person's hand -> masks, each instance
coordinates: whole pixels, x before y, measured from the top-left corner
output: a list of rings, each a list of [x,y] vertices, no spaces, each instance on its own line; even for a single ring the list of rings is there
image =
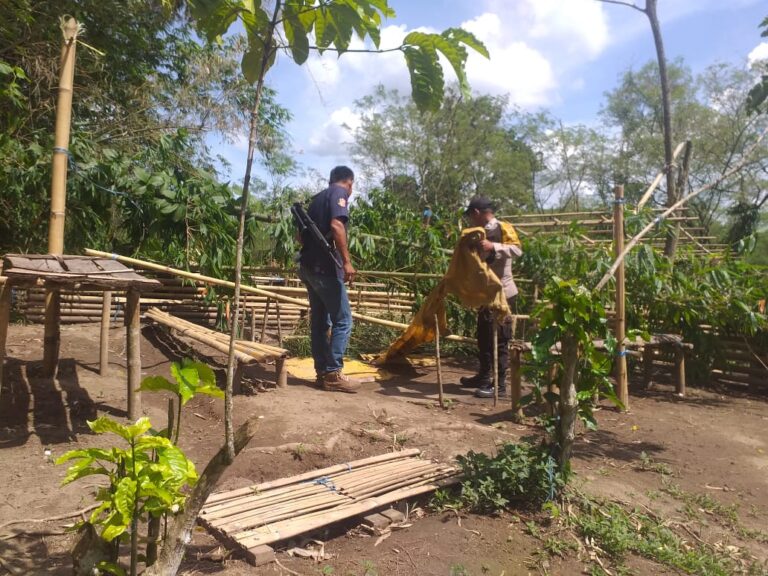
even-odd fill
[[[344,277],[344,283],[350,283],[353,281],[356,274],[356,271],[350,262],[346,262],[343,267]]]
[[[485,239],[480,242],[480,247],[483,252],[487,252],[495,250],[494,249],[494,244],[486,239]]]

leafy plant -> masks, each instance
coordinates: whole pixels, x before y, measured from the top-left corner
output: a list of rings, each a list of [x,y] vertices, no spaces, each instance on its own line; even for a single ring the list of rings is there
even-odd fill
[[[550,500],[566,485],[568,474],[560,472],[548,446],[525,439],[516,444],[506,443],[500,446],[496,455],[492,457],[485,454],[471,451],[466,456],[459,456],[457,460],[464,476],[459,496],[455,501],[451,501],[444,492],[436,496],[432,504],[439,508],[464,507],[481,512],[498,512],[513,504],[530,506]]]
[[[174,442],[178,441],[181,422],[181,408],[192,398],[197,394],[203,394],[222,399],[225,393],[217,386],[214,372],[205,364],[188,359],[184,359],[181,364],[173,362],[170,369],[174,378],[173,382],[162,376],[152,376],[146,378],[142,381],[139,390],[144,391],[159,391],[163,390],[173,393],[177,398],[177,424],[175,428],[175,435]]]
[[[103,416],[87,423],[95,434],[109,433],[119,437],[127,444],[127,448],[112,447],[108,449],[92,448],[69,451],[55,461],[60,464],[72,461],[62,484],[67,484],[87,476],[98,475],[107,477],[109,485],[98,489],[96,499],[102,503],[91,513],[89,523],[101,528],[101,537],[108,543],[130,532],[132,543],[132,565],[136,560],[135,546],[139,519],[147,515],[157,517],[169,513],[176,513],[183,507],[185,500],[184,489],[195,484],[197,477],[194,464],[168,438],[150,433],[151,423],[145,416],[129,426],[123,425]]]

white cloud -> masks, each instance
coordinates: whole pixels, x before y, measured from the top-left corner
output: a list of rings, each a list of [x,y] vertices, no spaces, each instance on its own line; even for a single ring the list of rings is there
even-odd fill
[[[353,141],[352,135],[355,129],[359,128],[361,121],[360,116],[346,106],[334,111],[323,125],[312,133],[309,138],[308,151],[318,156],[329,157],[341,157],[347,155],[347,145]]]
[[[759,61],[768,59],[768,42],[761,42],[748,54],[747,59],[748,63],[750,67]]]

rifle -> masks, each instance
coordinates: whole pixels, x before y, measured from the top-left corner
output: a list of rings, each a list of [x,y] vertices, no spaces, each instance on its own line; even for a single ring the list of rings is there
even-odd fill
[[[330,257],[338,268],[343,268],[343,264],[340,260],[334,248],[329,243],[325,236],[321,233],[314,221],[308,215],[301,203],[297,202],[292,205],[291,210],[292,215],[302,237],[306,239],[305,233],[309,232],[311,239],[319,244]]]

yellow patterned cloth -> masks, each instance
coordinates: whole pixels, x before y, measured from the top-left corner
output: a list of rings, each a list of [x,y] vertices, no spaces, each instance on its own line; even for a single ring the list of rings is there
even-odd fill
[[[477,308],[488,305],[500,323],[511,314],[510,313],[500,280],[481,257],[477,246],[485,237],[485,230],[481,227],[463,229],[461,237],[454,251],[448,270],[437,286],[432,290],[404,333],[391,345],[387,351],[379,355],[373,363],[380,365],[385,364],[406,355],[420,345],[435,339],[435,317],[437,316],[441,334],[447,334],[447,325],[445,307],[445,298],[450,294],[456,296],[463,305],[470,308]],[[519,242],[516,233],[509,243]],[[505,232],[505,243],[508,236]]]

